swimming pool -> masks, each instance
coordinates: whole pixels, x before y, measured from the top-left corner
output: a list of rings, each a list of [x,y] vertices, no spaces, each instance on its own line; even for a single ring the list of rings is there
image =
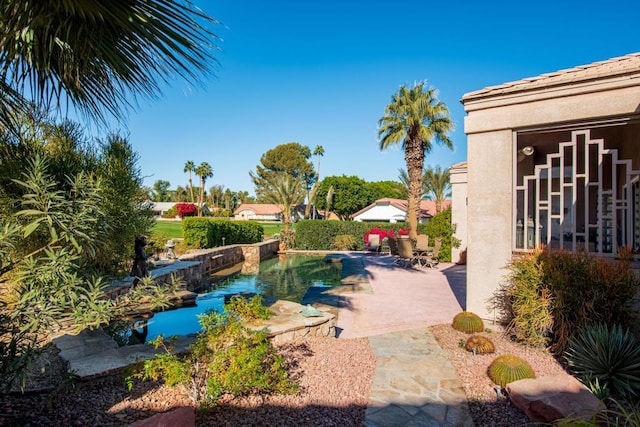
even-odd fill
[[[341,263],[328,262],[321,256],[299,255],[287,255],[262,261],[257,275],[238,274],[220,283],[215,283],[199,292],[196,302],[196,306],[156,313],[149,320],[137,320],[134,325],[121,323],[106,329],[120,345],[135,344],[151,340],[158,336],[187,335],[200,331],[198,316],[210,310],[223,311],[225,296],[246,292],[259,294],[266,298],[287,300],[300,303],[309,289],[313,287],[329,287],[341,285]]]

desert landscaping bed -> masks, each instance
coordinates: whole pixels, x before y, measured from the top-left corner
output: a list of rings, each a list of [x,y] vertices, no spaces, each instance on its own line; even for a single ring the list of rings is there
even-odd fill
[[[482,427],[519,426],[526,425],[528,421],[525,415],[512,404],[506,396],[497,394],[494,385],[487,375],[487,368],[494,359],[503,354],[511,354],[521,357],[531,365],[537,377],[554,375],[566,372],[554,357],[546,351],[532,349],[512,341],[502,333],[499,326],[491,326],[487,329],[493,331],[478,333],[490,338],[495,345],[495,353],[483,355],[474,355],[460,346],[460,341],[465,342],[470,335],[455,330],[449,325],[438,325],[430,328],[435,337],[443,349],[449,351],[452,363],[461,382],[468,400],[470,411],[476,427]]]
[[[256,396],[226,400],[208,413],[197,412],[196,425],[235,426],[275,425],[284,426],[360,426],[364,418],[375,361],[366,339],[345,339],[311,338],[277,346],[291,364],[291,373],[301,384],[300,392],[295,395],[275,396]],[[0,425],[23,426],[82,426],[86,425],[125,426],[137,420],[181,406],[192,405],[183,390],[175,389],[153,382],[136,382],[132,390],[128,390],[122,375],[115,375],[86,382],[73,382],[63,373],[64,365],[52,350],[30,387],[58,387],[54,392],[19,396],[14,395],[2,397],[0,403],[1,411]],[[512,342],[501,334],[498,328],[489,333],[481,333],[491,338],[497,348],[495,354],[476,356],[459,347],[459,342],[469,336],[446,325],[433,326],[431,330],[443,348],[450,353],[453,365],[465,390],[472,416],[476,426],[517,426],[527,424],[527,418],[503,396],[498,397],[486,373],[489,363],[499,355],[509,353],[522,357],[530,363],[538,376],[552,375],[564,372],[562,367],[548,352],[533,350]]]

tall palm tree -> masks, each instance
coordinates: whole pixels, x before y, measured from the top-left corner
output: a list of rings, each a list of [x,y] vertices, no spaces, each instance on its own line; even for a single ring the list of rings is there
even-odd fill
[[[208,178],[213,177],[213,171],[211,167],[207,162],[203,162],[195,169],[195,173],[200,179],[200,184],[198,200],[198,216],[202,216],[202,212],[204,199],[204,192],[206,180]]]
[[[442,201],[450,197],[451,197],[450,172],[449,169],[442,170],[440,166],[433,168],[428,166],[423,177],[423,188],[425,194],[436,202],[436,214],[442,213]]]
[[[321,145],[317,145],[313,151],[313,155],[317,156],[317,160],[316,179],[314,185],[309,194],[309,198],[308,205],[306,209],[307,210],[305,218],[309,218],[309,209],[313,206],[315,198],[317,194],[319,189],[320,175],[320,158],[324,155],[325,151]],[[313,214],[314,220],[316,211],[314,208]]]
[[[140,98],[157,99],[161,85],[178,78],[196,83],[218,65],[212,54],[218,37],[208,28],[219,23],[188,1],[158,0],[14,0],[3,0],[0,4],[0,108],[0,125],[11,126],[11,115],[5,108],[20,114],[30,100],[44,108],[61,106],[61,101],[67,101],[88,117],[106,122],[106,113],[123,121]]]
[[[267,176],[265,182],[263,200],[268,203],[277,204],[281,209],[283,214],[284,230],[288,231],[292,216],[292,208],[297,205],[303,202],[305,197],[305,188],[303,179],[294,177],[284,172],[276,172]]]
[[[191,199],[191,203],[194,203],[194,198],[192,180],[192,174],[195,170],[195,165],[193,161],[189,160],[185,163],[184,170],[184,172],[189,174],[189,187]]]
[[[425,155],[431,151],[434,141],[453,149],[453,142],[448,138],[448,133],[453,130],[453,123],[450,118],[449,110],[444,103],[438,100],[436,88],[426,88],[426,82],[416,83],[412,89],[402,85],[398,92],[392,96],[391,102],[385,109],[385,114],[379,121],[378,135],[380,139],[380,149],[384,150],[400,143],[404,151],[410,183],[409,190],[408,210],[407,214],[410,228],[410,237],[415,239],[417,232],[418,214],[422,183],[422,177]]]

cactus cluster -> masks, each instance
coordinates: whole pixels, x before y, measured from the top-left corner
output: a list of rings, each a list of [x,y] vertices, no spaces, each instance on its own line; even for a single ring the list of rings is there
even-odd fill
[[[477,332],[482,332],[484,329],[484,324],[481,318],[477,314],[470,312],[464,311],[459,313],[455,316],[453,320],[452,327],[457,330],[469,334]]]
[[[500,356],[494,360],[488,368],[488,375],[493,382],[499,386],[504,387],[511,382],[527,378],[535,378],[535,374],[531,366],[524,360],[517,356],[508,354]]]
[[[495,349],[494,343],[488,338],[484,336],[478,335],[474,335],[468,338],[464,346],[466,350],[475,354],[487,354],[494,353]]]

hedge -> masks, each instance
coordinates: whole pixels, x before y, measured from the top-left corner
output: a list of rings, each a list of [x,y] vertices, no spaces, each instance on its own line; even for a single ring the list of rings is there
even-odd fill
[[[397,232],[401,228],[407,227],[407,223],[369,222],[343,221],[311,220],[301,220],[296,224],[295,243],[295,248],[299,250],[335,250],[335,238],[339,235],[354,235],[356,246],[355,250],[364,250],[365,243],[364,237],[368,230],[378,227],[378,228],[391,229]]]
[[[223,219],[217,219],[198,217],[183,218],[182,224],[185,243],[190,246],[197,246],[200,248],[211,248],[223,245],[222,237],[224,239],[224,244],[256,243],[262,241],[264,233],[264,229],[260,224],[250,221],[234,221]]]

